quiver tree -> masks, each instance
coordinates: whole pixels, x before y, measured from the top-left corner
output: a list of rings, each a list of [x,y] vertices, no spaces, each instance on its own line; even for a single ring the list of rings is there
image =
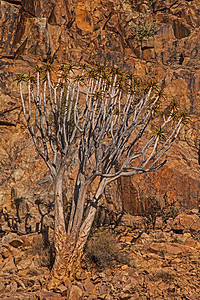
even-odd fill
[[[63,280],[64,276],[70,276],[79,268],[82,254],[98,207],[106,185],[121,176],[130,176],[154,171],[162,167],[166,161],[163,157],[177,136],[183,123],[187,120],[186,112],[178,112],[178,105],[174,102],[168,103],[162,96],[153,80],[144,82],[130,74],[126,74],[118,69],[111,69],[107,67],[90,67],[85,65],[73,71],[70,67],[62,67],[57,73],[58,80],[53,84],[51,80],[51,71],[47,68],[42,84],[40,70],[37,71],[36,82],[31,77],[26,79],[28,88],[27,107],[22,92],[22,82],[20,88],[24,115],[37,150],[48,166],[55,183],[55,241],[56,256],[49,283],[50,289]],[[62,180],[66,164],[70,161],[70,156],[74,148],[74,141],[77,145],[77,153],[78,169],[71,208],[70,218],[65,230],[65,217],[63,213],[62,192]],[[90,186],[95,183],[96,190],[89,201],[87,195]],[[34,117],[33,115],[32,102],[35,108]]]

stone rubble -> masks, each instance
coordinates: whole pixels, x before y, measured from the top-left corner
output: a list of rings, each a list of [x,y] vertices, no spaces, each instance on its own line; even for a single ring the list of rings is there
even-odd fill
[[[50,300],[58,299],[73,300],[94,300],[103,299],[107,300],[162,299],[184,299],[195,300],[199,299],[200,289],[200,214],[196,212],[183,212],[171,221],[171,226],[167,223],[161,221],[160,217],[156,218],[155,228],[144,228],[145,224],[145,218],[126,214],[119,225],[115,229],[113,226],[105,227],[105,230],[114,233],[120,247],[125,254],[126,252],[130,259],[128,264],[123,264],[117,263],[111,267],[100,270],[83,263],[83,267],[82,271],[76,274],[76,278],[71,282],[67,277],[62,284],[53,291],[47,291],[45,288],[45,281],[48,277],[50,272],[48,267],[49,261],[48,253],[44,249],[42,233],[34,233],[19,235],[13,232],[3,232],[1,229],[0,256],[0,299],[21,300],[31,299]]]

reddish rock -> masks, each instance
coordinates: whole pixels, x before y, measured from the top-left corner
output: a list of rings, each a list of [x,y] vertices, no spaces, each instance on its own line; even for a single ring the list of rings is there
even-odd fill
[[[164,251],[165,254],[170,254],[175,255],[188,253],[193,251],[192,250],[189,246],[183,245],[176,243],[152,243],[150,246],[150,251],[157,253],[162,253]]]
[[[197,242],[199,241],[192,239],[194,238],[188,238],[184,243],[184,245],[195,248],[198,250],[200,250],[200,242]]]
[[[85,291],[91,294],[94,294],[96,290],[96,289],[95,285],[91,282],[89,278],[87,278],[84,282],[83,284]]]
[[[11,257],[9,257],[5,259],[3,263],[0,267],[0,275],[2,276],[6,274],[11,274],[16,273],[16,267],[14,261],[15,260]]]
[[[14,239],[9,242],[10,245],[16,248],[20,247],[23,243],[23,241],[22,240],[18,238],[19,239]]]
[[[40,295],[40,299],[43,300],[60,300],[65,298],[63,297],[57,293],[51,292],[42,292]]]
[[[199,221],[199,217],[196,218],[194,218],[196,217],[192,215],[188,215],[184,214],[185,215],[181,215],[179,218],[180,226],[181,224],[184,228],[184,231],[189,231],[189,230],[193,225],[197,219],[198,218]],[[200,222],[199,223],[200,225]]]
[[[8,58],[11,54],[12,45],[14,40],[15,33],[17,29],[18,18],[20,9],[20,6],[12,5],[13,4],[8,2],[10,1],[1,1],[0,11],[1,15],[0,22],[0,33],[1,37],[0,42],[0,57],[3,56],[8,56]]]
[[[122,236],[120,239],[121,242],[126,242],[124,243],[131,244],[132,243],[133,237],[132,235],[128,236]]]
[[[109,285],[107,284],[101,284],[103,285],[99,286],[98,290],[98,294],[102,296],[104,296],[108,294],[109,294],[110,290]]]
[[[70,291],[69,298],[71,300],[80,300],[82,295],[82,290],[77,286],[73,285]]]
[[[6,246],[2,247],[1,252],[1,254],[4,259],[8,258],[11,254],[11,251],[9,251],[8,247],[4,247]]]
[[[63,282],[66,288],[67,286],[68,290],[70,290],[72,286],[72,284],[69,278],[67,277],[66,276],[63,280]]]
[[[200,219],[198,215],[188,215],[185,213],[181,213],[183,214],[178,215],[175,219],[172,226],[172,229],[177,230],[183,230],[185,232],[190,232],[190,230],[197,231],[200,229]]]
[[[154,228],[157,229],[162,229],[163,225],[163,222],[162,217],[157,217],[155,223]]]
[[[1,281],[0,282],[0,293],[4,291],[3,290],[5,289],[5,283]]]
[[[66,286],[62,284],[62,285],[57,286],[56,291],[56,292],[61,294],[63,296],[67,296],[68,292],[68,287],[66,287]]]

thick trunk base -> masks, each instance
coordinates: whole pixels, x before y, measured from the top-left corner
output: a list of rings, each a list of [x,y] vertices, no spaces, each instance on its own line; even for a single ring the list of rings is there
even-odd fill
[[[72,279],[77,271],[81,269],[81,266],[82,252],[77,252],[77,248],[76,248],[72,251],[73,247],[71,242],[70,244],[69,242],[64,245],[62,251],[60,248],[57,253],[55,261],[53,267],[51,271],[50,277],[46,286],[48,290],[50,290],[54,289],[59,285],[64,282],[66,278]]]
[[[61,255],[60,257],[56,258],[53,268],[51,272],[50,277],[47,284],[47,289],[49,290],[54,289],[59,285],[62,283],[67,266],[67,265],[63,260]]]

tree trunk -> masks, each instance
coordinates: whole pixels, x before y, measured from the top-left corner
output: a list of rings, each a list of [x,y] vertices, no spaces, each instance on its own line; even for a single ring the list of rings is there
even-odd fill
[[[74,199],[75,203],[72,208],[72,211],[69,224],[68,232],[66,232],[64,216],[63,208],[62,193],[62,183],[64,171],[61,170],[58,175],[56,179],[55,188],[55,232],[54,239],[55,249],[56,253],[55,260],[47,287],[48,289],[52,289],[59,285],[62,281],[65,276],[69,276],[71,272],[69,272],[69,263],[71,259],[76,248],[76,244],[77,238],[82,220],[85,200],[87,188],[85,182],[83,174],[79,174],[76,184],[76,191]]]
[[[94,220],[96,211],[99,204],[99,201],[104,190],[106,184],[106,180],[104,178],[100,183],[94,198],[92,202],[95,205],[91,205],[84,221],[81,226],[79,225],[81,221],[77,222],[79,224],[73,224],[73,229],[71,233],[66,233],[65,228],[63,209],[62,200],[62,196],[61,181],[57,181],[55,193],[55,214],[55,240],[56,256],[53,268],[51,272],[50,280],[48,284],[48,289],[52,289],[59,285],[65,277],[71,277],[75,272],[81,268],[81,261],[83,253],[84,248],[86,243]],[[81,194],[83,198],[79,199],[80,203],[84,203],[86,193],[82,192]],[[74,240],[74,231],[78,234],[76,240]]]
[[[67,247],[66,249],[66,244],[69,243],[69,239],[67,242],[67,236],[65,222],[63,207],[62,191],[62,187],[64,171],[64,166],[61,166],[59,171],[55,180],[55,191],[54,198],[55,204],[54,202],[55,208],[55,224],[54,235],[55,257],[55,261],[53,266],[48,284],[48,289],[51,289],[57,286],[62,280],[66,271],[67,263],[68,263],[69,255],[68,251],[71,250]]]
[[[70,259],[70,261],[67,270],[67,276],[72,276],[77,270],[81,269],[81,261],[83,254],[84,248],[88,238],[94,219],[97,208],[94,207],[90,207],[90,210],[88,215],[86,219],[82,225],[80,231],[79,236],[77,241],[76,246]]]
[[[93,179],[91,179],[86,182],[85,178],[85,174],[79,173],[77,177],[76,185],[74,195],[71,214],[69,223],[68,228],[68,235],[73,239],[74,243],[75,244],[76,244],[79,234],[79,232],[83,218],[85,202],[87,191],[89,186]]]
[[[77,176],[76,183],[74,191],[73,200],[72,205],[70,218],[68,226],[68,234],[71,235],[75,227],[77,230],[78,222],[81,222],[83,214],[85,197],[86,197],[87,188],[85,182],[85,177],[80,171]]]
[[[93,200],[92,202],[96,204],[96,205],[90,207],[86,217],[80,229],[76,245],[70,260],[68,267],[68,276],[72,274],[76,271],[81,268],[81,261],[83,254],[84,248],[91,230],[91,229],[100,200],[102,194],[106,185],[106,179],[103,179],[100,183]]]

